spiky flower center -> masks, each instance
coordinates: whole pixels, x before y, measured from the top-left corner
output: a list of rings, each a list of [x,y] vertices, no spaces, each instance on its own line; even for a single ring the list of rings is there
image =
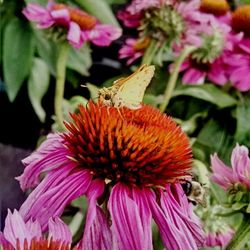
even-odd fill
[[[74,122],[66,125],[70,132],[64,135],[66,148],[67,147],[70,153],[69,158],[77,162],[80,167],[89,169],[94,178],[100,178],[114,184],[118,182],[122,182],[134,186],[163,186],[167,183],[176,181],[190,175],[188,172],[191,167],[191,151],[188,140],[186,136],[171,118],[164,115],[154,108],[145,105],[141,109],[135,110],[124,108],[119,109],[90,103],[88,110],[80,106],[80,113],[72,115]]]
[[[191,58],[197,62],[197,63],[201,63],[205,64],[207,63],[211,63],[217,58],[218,58],[223,50],[224,46],[224,37],[223,35],[218,29],[214,28],[214,32],[210,35],[204,35],[203,37],[203,41],[202,45],[193,52]]]
[[[140,26],[140,30],[144,31],[145,36],[148,36],[156,39],[162,41],[166,41],[171,42],[179,38],[181,38],[180,37],[184,30],[184,25],[183,20],[181,16],[178,12],[174,10],[172,6],[165,5],[167,6],[163,6],[160,8],[151,8],[146,11],[145,12],[144,18],[142,21],[142,25]]]
[[[222,15],[227,13],[230,9],[230,7],[227,1],[225,0],[202,0],[201,3],[200,7],[201,11],[208,13],[210,13],[216,15]]]
[[[236,9],[232,16],[232,25],[234,29],[234,30],[239,31],[237,32],[243,31],[245,34],[250,35],[250,5],[244,5],[246,6],[241,6]]]
[[[88,14],[79,9],[68,6],[64,4],[54,4],[53,7],[54,10],[60,10],[64,9],[68,10],[70,16],[70,20],[77,23],[80,27],[82,29],[87,30],[91,29],[96,25],[97,21],[97,20],[95,17]]]

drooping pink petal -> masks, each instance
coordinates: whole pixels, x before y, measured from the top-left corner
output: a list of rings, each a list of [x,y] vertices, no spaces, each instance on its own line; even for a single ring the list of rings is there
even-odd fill
[[[97,199],[104,193],[105,182],[97,179],[92,182],[87,192],[87,196],[89,200],[89,204],[85,226],[83,238],[78,245],[81,249],[100,249],[107,250],[112,249],[112,236],[110,228],[108,224],[108,220],[101,208],[97,204]]]
[[[73,167],[72,162],[67,158],[70,154],[63,144],[63,140],[59,134],[50,134],[47,138],[36,151],[22,161],[25,166],[26,166],[22,175],[16,178],[20,183],[20,185],[23,191],[28,188],[34,187],[40,182],[39,177],[41,173],[47,171],[52,170],[58,168],[62,166],[69,165]]]
[[[76,23],[74,22],[70,22],[69,24],[69,28],[67,36],[67,39],[72,46],[76,48],[80,48],[81,47],[83,43],[83,39],[82,39],[80,26]]]
[[[157,225],[164,245],[167,249],[171,249],[180,250],[186,249],[185,238],[186,236],[173,224],[172,220],[173,220],[168,214],[164,214],[163,210],[161,208],[156,201],[156,197],[155,196],[150,190],[147,194],[148,201],[152,214],[153,218]]]
[[[199,247],[200,247],[204,245],[205,237],[205,235],[202,229],[201,221],[199,219],[195,214],[193,211],[192,204],[189,203],[187,198],[180,184],[176,183],[171,185],[169,183],[166,187],[167,192],[162,192],[161,202],[163,208],[165,203],[166,204],[171,204],[170,206],[170,210],[177,215],[174,216],[174,218],[179,218],[181,222],[179,224],[177,221],[178,228],[186,231],[186,236],[190,238],[187,240],[191,243],[193,238],[195,242],[195,244]],[[179,225],[183,224],[183,226],[182,227]]]
[[[108,24],[97,24],[92,30],[86,31],[85,30],[85,34],[87,34],[88,40],[92,41],[95,45],[100,46],[109,46],[113,40],[114,40],[118,39],[121,35],[122,32],[121,29]]]
[[[48,223],[49,233],[49,239],[53,239],[53,241],[60,240],[61,242],[63,238],[63,243],[71,243],[72,241],[72,236],[70,231],[66,224],[58,217],[54,217],[56,218],[50,218]]]
[[[226,190],[235,182],[235,179],[233,175],[233,169],[227,166],[218,158],[217,154],[213,154],[215,155],[211,156],[211,165],[213,173],[211,176],[211,180],[213,181],[222,187]]]
[[[33,3],[29,3],[25,9],[22,12],[28,20],[34,21],[38,23],[38,27],[41,28],[46,28],[51,27],[54,23],[54,21],[49,11],[45,8],[37,4]]]
[[[23,204],[20,209],[20,213],[23,217],[25,221],[27,221],[32,218],[38,220],[41,225],[44,231],[47,227],[49,218],[52,217],[61,215],[65,207],[69,202],[78,197],[84,194],[87,190],[90,184],[92,178],[90,174],[87,170],[76,170],[71,167],[64,167],[52,171],[47,175],[36,189],[31,193]]]
[[[144,231],[144,226],[146,221],[142,221],[141,215],[140,217],[141,212],[136,202],[129,197],[130,193],[131,193],[128,187],[127,188],[124,184],[118,183],[112,189],[110,197],[108,204],[108,208],[111,215],[112,225],[111,227],[114,237],[117,238],[118,249],[124,250],[129,249],[139,250],[143,249],[147,250],[152,248],[153,247],[143,240],[146,238],[150,237],[144,235],[149,231],[147,230]]]

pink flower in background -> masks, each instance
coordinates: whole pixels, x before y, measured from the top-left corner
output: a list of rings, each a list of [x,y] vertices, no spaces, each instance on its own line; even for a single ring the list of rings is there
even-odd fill
[[[212,171],[211,180],[218,184],[219,185],[226,190],[230,188],[235,184],[239,183],[250,189],[250,160],[248,155],[249,153],[248,148],[244,146],[240,146],[237,144],[235,148],[233,150],[231,157],[231,164],[232,168],[226,165],[218,158],[217,154],[214,154],[211,158],[211,163]]]
[[[71,243],[71,234],[66,224],[62,220],[57,217],[49,219],[48,223],[49,233],[47,237],[43,236],[41,227],[39,223],[35,220],[30,220],[25,223],[23,219],[19,213],[15,209],[13,213],[9,209],[5,222],[5,227],[2,234],[0,231],[0,249],[2,245],[4,250],[10,250],[19,249],[23,250],[36,249],[46,249],[69,250]]]
[[[235,233],[234,230],[230,229],[227,229],[229,230],[223,232],[219,232],[209,233],[206,237],[206,241],[205,246],[208,247],[221,247],[223,249],[227,246],[233,237]]]
[[[250,38],[244,37],[240,42],[236,44],[234,50],[228,53],[227,57],[225,58],[225,62],[228,67],[228,74],[232,85],[237,89],[243,92],[249,91],[250,89]]]
[[[58,26],[64,28],[67,35],[67,39],[71,45],[77,48],[81,47],[85,41],[90,41],[96,45],[101,46],[109,46],[113,40],[115,40],[121,36],[121,29],[107,24],[100,24],[96,18],[77,8],[75,8],[62,4],[57,4],[50,0],[46,8],[34,3],[29,3],[22,13],[26,16],[26,18],[37,23],[37,27],[41,29],[46,29],[51,27]]]
[[[47,229],[49,217],[60,216],[63,212],[66,205],[76,198],[86,194],[88,200],[88,208],[83,236],[77,247],[81,249],[142,249],[149,250],[153,249],[152,240],[152,218],[158,226],[164,246],[169,249],[179,249],[194,250],[203,245],[205,238],[198,217],[196,217],[179,181],[190,177],[189,171],[191,167],[191,151],[187,137],[171,119],[150,106],[144,106],[136,111],[125,108],[119,110],[90,102],[87,108],[79,106],[79,112],[72,115],[72,123],[66,124],[68,131],[64,133],[49,135],[46,141],[30,156],[23,161],[26,167],[23,174],[18,178],[23,190],[32,187],[36,187],[19,210],[26,223],[31,219],[36,219],[41,225],[43,230]],[[44,178],[40,180],[40,175],[46,173]]]
[[[146,39],[140,40],[141,39],[128,38],[130,39],[126,39],[125,43],[119,51],[119,58],[122,59],[127,58],[127,65],[129,65],[133,63],[134,61],[143,56],[145,50],[149,44],[150,43],[150,39]]]

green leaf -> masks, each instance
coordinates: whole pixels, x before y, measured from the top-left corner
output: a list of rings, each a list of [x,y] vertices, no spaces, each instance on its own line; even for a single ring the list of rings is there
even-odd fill
[[[236,113],[237,123],[235,139],[239,142],[237,143],[243,144],[249,147],[250,147],[250,94],[249,96],[245,98],[244,102],[239,105],[236,109]]]
[[[235,210],[239,210],[248,205],[246,204],[248,203],[244,203],[239,202],[235,203],[232,205],[232,209]]]
[[[76,49],[72,47],[71,46],[67,62],[67,67],[71,69],[76,71],[84,76],[89,76],[89,71],[88,71],[92,64],[91,51],[86,43],[80,49]]]
[[[90,93],[90,95],[91,99],[96,100],[98,98],[98,94],[99,88],[92,84],[91,83],[87,83],[86,85]]]
[[[25,2],[26,4],[31,3],[35,3],[39,4],[43,6],[47,6],[46,5],[48,2],[48,0],[25,0]]]
[[[120,26],[111,8],[107,2],[102,0],[76,0],[74,1],[78,4],[89,13],[93,15],[98,18],[100,22],[105,23],[112,24],[118,27],[120,27]]]
[[[56,65],[58,50],[58,45],[53,42],[50,40],[46,39],[45,34],[43,31],[35,29],[34,31],[36,42],[36,44],[39,56],[46,62],[52,75],[56,76]]]
[[[28,82],[28,94],[32,105],[37,115],[41,122],[44,122],[46,117],[46,113],[43,108],[41,103],[44,95],[47,92],[49,84],[50,75],[49,70],[47,65],[42,59],[38,58],[34,58],[33,61],[33,65],[30,76]]]
[[[193,146],[193,152],[196,157],[196,148],[198,151],[201,150],[204,152],[204,157],[206,158],[198,158],[199,160],[207,162],[210,164],[210,155],[215,153],[216,151],[220,157],[223,161],[229,162],[232,150],[235,145],[235,142],[233,137],[228,126],[230,124],[224,123],[214,119],[210,119],[206,124],[201,130],[197,137],[197,139],[194,145]]]
[[[23,82],[28,75],[30,71],[32,59],[34,51],[34,41],[32,31],[28,23],[22,21],[18,19],[14,19],[10,21],[5,30],[4,36],[3,47],[3,63],[4,79],[6,83],[7,87],[7,91],[10,101],[14,100]]]
[[[219,108],[223,108],[232,106],[236,105],[236,100],[232,97],[217,87],[211,84],[205,84],[203,85],[199,85],[193,86],[182,85],[177,89],[173,92],[173,97],[182,95],[191,96],[211,103],[219,107]]]

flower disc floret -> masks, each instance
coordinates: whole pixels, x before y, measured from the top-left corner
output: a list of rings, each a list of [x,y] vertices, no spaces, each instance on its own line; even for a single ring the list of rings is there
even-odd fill
[[[236,9],[232,16],[232,24],[233,28],[237,31],[243,31],[245,34],[250,35],[250,5],[244,5],[246,6],[241,6]]]
[[[142,186],[146,187],[155,186],[163,186],[180,178],[184,178],[189,175],[188,172],[191,168],[191,151],[187,137],[170,117],[164,115],[157,110],[148,106],[144,106],[140,109],[136,110],[132,110],[125,108],[120,109],[107,107],[100,104],[89,103],[89,107],[87,109],[81,106],[78,114],[72,114],[73,122],[66,125],[70,132],[64,134],[65,144],[71,153],[70,158],[75,161],[84,168],[90,169],[91,173],[95,178],[99,178],[111,181],[113,183],[122,182],[134,186]]]
[[[200,9],[204,12],[209,13],[216,15],[223,15],[227,13],[230,9],[230,7],[227,1],[225,0],[202,0],[201,3]]]

